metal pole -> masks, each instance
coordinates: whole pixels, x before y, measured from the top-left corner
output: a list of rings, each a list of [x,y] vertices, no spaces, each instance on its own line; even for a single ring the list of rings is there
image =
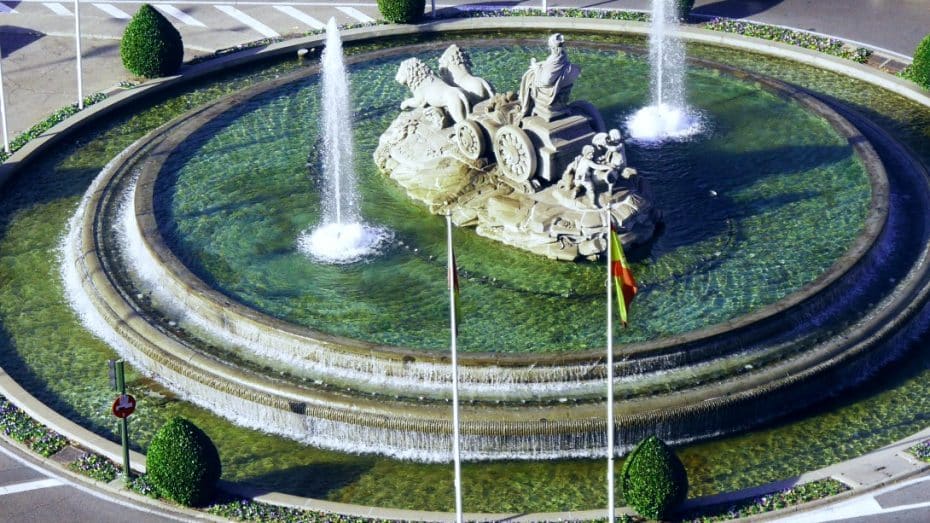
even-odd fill
[[[123,467],[124,481],[128,484],[130,480],[130,460],[128,440],[128,421],[127,417],[120,418],[120,427],[123,457]],[[124,370],[124,361],[120,360],[116,362],[116,373],[118,393],[125,396],[126,392]]]
[[[456,314],[455,291],[452,278],[455,271],[452,244],[452,231],[451,214],[446,213],[447,227],[447,239],[450,311],[452,373],[453,393],[453,454],[456,519],[457,523],[463,523],[461,476],[461,461],[459,439],[459,410],[458,387],[457,356],[457,335]]]
[[[608,512],[608,522],[613,523],[615,518],[614,471],[614,417],[613,406],[614,402],[613,375],[613,339],[612,310],[613,306],[612,293],[613,278],[612,269],[612,244],[610,205],[606,211],[607,222],[607,334],[607,453]],[[612,185],[608,185],[608,195],[612,195]]]
[[[80,37],[81,33],[80,25],[79,4],[79,0],[74,0],[75,34],[76,56],[77,81],[78,99],[78,108],[82,110],[84,107],[83,85],[82,78],[82,57]]]
[[[431,0],[431,14],[432,18],[435,18],[436,16],[436,7],[435,0]]]
[[[4,152],[7,154],[11,154],[8,135],[8,129],[3,85],[2,66],[0,64],[0,118],[2,118],[2,131]],[[0,63],[2,63],[2,49],[0,49]]]
[[[547,0],[542,0],[542,9],[543,13],[547,13],[548,8],[547,7]]]

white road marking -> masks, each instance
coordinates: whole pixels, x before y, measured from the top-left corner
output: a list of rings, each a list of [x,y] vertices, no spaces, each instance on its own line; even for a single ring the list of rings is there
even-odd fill
[[[71,16],[74,14],[60,3],[43,3],[43,5],[49,9],[55,14],[61,16]]]
[[[23,492],[45,488],[53,487],[63,485],[61,481],[51,478],[47,478],[45,479],[32,481],[12,484],[10,485],[0,486],[0,496]]]
[[[173,17],[187,25],[197,27],[207,27],[202,23],[183,11],[171,5],[165,4],[151,4],[156,8]]]
[[[17,11],[4,3],[0,3],[0,14],[17,14]]]
[[[370,23],[376,20],[372,18],[358,10],[353,7],[336,6],[336,8],[345,14],[363,23]]]
[[[274,8],[279,11],[287,15],[292,17],[316,30],[324,29],[326,27],[323,23],[316,19],[291,6],[287,6],[275,5]]]
[[[131,18],[129,14],[111,4],[103,3],[94,3],[93,5],[100,10],[104,12],[114,18],[127,20]]]
[[[232,6],[226,5],[217,5],[214,7],[250,27],[264,36],[270,38],[278,37],[281,35],[271,28],[255,19]]]

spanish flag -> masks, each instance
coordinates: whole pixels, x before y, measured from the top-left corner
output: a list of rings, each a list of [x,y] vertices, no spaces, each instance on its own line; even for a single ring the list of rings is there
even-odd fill
[[[610,238],[610,244],[612,265],[611,270],[617,301],[617,307],[619,311],[621,322],[625,329],[628,325],[629,306],[638,291],[637,285],[624,254],[621,243],[618,238],[615,229],[611,225]]]

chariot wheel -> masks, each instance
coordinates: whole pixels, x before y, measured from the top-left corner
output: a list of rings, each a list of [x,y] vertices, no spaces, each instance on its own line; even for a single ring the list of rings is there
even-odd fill
[[[535,174],[537,165],[536,151],[530,139],[523,130],[513,125],[505,125],[498,130],[494,138],[493,144],[498,166],[504,176],[512,180],[520,182],[529,180]]]
[[[482,157],[485,152],[485,143],[483,134],[479,126],[475,123],[471,121],[466,120],[455,124],[455,139],[461,153],[467,158],[474,161]]]

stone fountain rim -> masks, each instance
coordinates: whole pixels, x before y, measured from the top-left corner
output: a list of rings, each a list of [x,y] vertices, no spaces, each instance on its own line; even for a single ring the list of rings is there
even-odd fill
[[[147,248],[157,256],[158,261],[182,287],[193,290],[202,298],[201,302],[216,315],[221,311],[224,319],[230,318],[325,346],[327,350],[362,356],[431,363],[445,363],[450,360],[447,354],[421,349],[386,345],[325,333],[280,319],[250,307],[208,285],[181,262],[167,245],[154,219],[153,191],[162,164],[183,139],[241,103],[318,73],[319,65],[309,67],[223,97],[178,117],[141,139],[146,140],[169,127],[181,128],[180,135],[164,139],[172,147],[166,150],[157,145],[159,162],[147,162],[140,175],[135,202],[135,211]],[[695,63],[762,84],[764,89],[788,97],[809,111],[825,119],[835,131],[847,140],[868,173],[871,192],[869,210],[863,222],[863,229],[850,246],[826,271],[794,292],[753,312],[710,326],[663,338],[618,346],[616,352],[629,360],[671,352],[683,345],[703,342],[719,336],[727,336],[788,313],[793,308],[818,295],[843,278],[869,251],[882,231],[888,213],[888,182],[884,166],[868,140],[857,140],[861,132],[836,111],[804,91],[778,80],[707,60],[691,59]],[[523,354],[487,352],[459,353],[459,363],[464,366],[496,366],[515,367],[534,365],[556,366],[600,361],[604,356],[602,349],[590,349],[585,351]],[[347,56],[347,65],[409,52],[443,47],[448,42],[428,42],[395,47]],[[509,39],[475,43],[477,47],[532,41],[536,39]],[[584,46],[605,49],[629,49],[628,46],[586,42]]]
[[[0,187],[20,171],[26,161],[41,153],[49,151],[63,139],[95,120],[133,102],[141,96],[159,91],[231,66],[244,64],[295,51],[300,48],[321,44],[321,37],[310,37],[273,45],[261,50],[249,50],[202,63],[185,71],[182,77],[152,81],[132,91],[122,93],[67,120],[19,150],[5,163],[0,166]],[[691,40],[752,51],[812,65],[875,84],[930,108],[930,97],[905,81],[861,65],[808,50],[759,39],[684,27],[679,33]],[[536,24],[552,29],[644,34],[647,26],[637,22],[571,19],[548,17],[527,17],[523,19],[509,18],[498,19],[486,18],[436,22],[419,26],[385,26],[346,31],[343,39],[350,41],[442,30],[475,30],[499,28],[540,29]],[[102,440],[95,434],[60,415],[37,400],[16,384],[5,378],[0,383],[3,393],[38,420],[57,429],[62,434],[94,451],[113,456],[119,456],[119,445]],[[375,517],[414,520],[448,521],[451,515],[442,512],[399,509],[390,509],[322,500],[272,492],[253,497],[257,500],[287,506],[348,514],[363,517]],[[526,519],[584,519],[603,518],[606,509],[552,513],[523,514]],[[829,476],[831,469],[821,469],[804,476]],[[754,495],[753,490],[742,490],[743,498]],[[477,514],[476,519],[486,519],[488,514]]]

